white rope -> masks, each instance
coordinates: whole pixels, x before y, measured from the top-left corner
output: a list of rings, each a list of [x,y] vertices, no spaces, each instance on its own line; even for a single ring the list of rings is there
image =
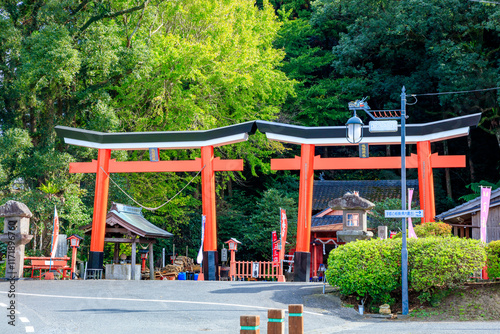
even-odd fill
[[[105,170],[101,167],[100,168],[109,178],[113,183],[120,190],[130,199],[136,204],[142,208],[143,208],[150,211],[154,211],[159,209],[164,206],[170,202],[182,192],[186,187],[190,185],[206,166],[205,164],[200,171],[198,171],[196,175],[180,190],[171,198],[164,203],[159,206],[155,208],[152,208],[144,206],[138,202],[133,198],[118,185]]]
[[[318,241],[322,243],[323,247],[323,255],[326,255],[325,245],[329,243],[330,243],[331,240],[335,246],[336,249],[338,246],[337,242],[334,241],[336,240],[330,239],[324,242],[323,241],[319,239],[315,239],[314,241]]]

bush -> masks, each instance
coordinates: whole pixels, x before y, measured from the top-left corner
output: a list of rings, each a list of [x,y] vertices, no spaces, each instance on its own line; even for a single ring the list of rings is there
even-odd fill
[[[445,223],[439,222],[428,222],[421,225],[414,226],[414,230],[417,236],[423,238],[435,236],[448,237],[452,236],[451,232],[452,230],[452,226]]]
[[[378,303],[389,303],[393,301],[391,294],[401,287],[401,270],[400,263],[402,239],[374,239],[367,241],[359,241],[343,245],[331,251],[329,255],[326,277],[329,284],[340,288],[340,292],[345,295],[353,295],[359,298],[369,298]],[[461,285],[466,282],[472,272],[483,267],[486,259],[485,250],[481,243],[477,240],[453,237],[447,238],[429,237],[408,240],[408,282],[409,288],[421,293],[421,298],[425,300],[431,300],[433,295],[443,289]]]
[[[453,237],[449,238],[431,237],[426,238],[416,239],[410,240],[408,244],[409,260],[409,286],[415,290],[422,292],[423,299],[429,300],[434,292],[440,289],[459,286],[466,282],[472,273],[484,266],[486,259],[486,254],[482,243],[478,240]]]
[[[414,230],[418,238],[435,237],[449,237],[453,236],[451,233],[452,229],[451,225],[445,223],[439,222],[428,222],[421,225],[414,225]],[[398,232],[393,238],[402,238],[402,232]],[[408,237],[408,231],[407,234]]]
[[[498,241],[493,241],[488,244],[485,248],[487,256],[487,267],[488,277],[492,279],[500,277],[500,240],[496,240]]]
[[[354,295],[358,297],[364,298],[371,297],[375,302],[382,303],[392,303],[390,292],[394,290],[400,286],[400,269],[399,265],[400,251],[395,247],[393,242],[379,239],[374,239],[369,241],[358,241],[345,244],[331,251],[328,260],[328,269],[326,273],[326,277],[329,284],[340,288],[340,292],[344,295]]]

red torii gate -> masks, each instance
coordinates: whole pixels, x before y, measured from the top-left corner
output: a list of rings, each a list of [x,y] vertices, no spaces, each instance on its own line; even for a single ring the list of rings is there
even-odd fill
[[[109,181],[109,173],[138,172],[173,172],[202,171],[202,191],[203,213],[206,217],[203,266],[205,280],[217,280],[217,267],[218,263],[214,171],[241,171],[243,167],[242,160],[222,160],[214,157],[213,147],[244,141],[258,129],[270,139],[302,145],[301,157],[291,159],[271,159],[271,167],[276,170],[293,169],[300,169],[299,205],[297,231],[297,245],[295,261],[295,281],[308,281],[310,264],[310,232],[312,205],[312,193],[314,170],[337,169],[361,169],[400,168],[400,157],[354,158],[321,158],[313,155],[315,146],[351,145],[345,140],[345,127],[317,127],[311,128],[261,121],[252,121],[231,126],[204,131],[148,132],[138,133],[106,133],[56,126],[56,132],[67,144],[94,148],[98,149],[98,160],[88,163],[70,163],[70,173],[96,173],[96,183],[89,266],[90,271],[102,268]],[[465,156],[453,156],[443,157],[431,153],[430,142],[468,135],[469,127],[477,125],[481,114],[477,114],[432,123],[407,125],[407,144],[417,143],[417,154],[406,158],[407,168],[419,168],[420,196],[426,213],[425,220],[433,219],[435,213],[432,168],[457,167],[465,167]],[[146,150],[150,148],[168,149],[201,148],[201,158],[189,161],[134,161],[118,162],[110,158],[112,150]],[[391,136],[367,133],[367,128],[362,142],[381,145],[399,143],[399,133]]]
[[[371,169],[401,169],[401,157],[378,157],[360,158],[356,157],[340,158],[323,158],[314,155],[315,146],[342,146],[351,145],[345,138],[346,127],[329,127],[311,128],[267,122],[258,122],[258,127],[261,132],[265,132],[268,139],[301,145],[301,156],[287,159],[271,159],[271,170],[300,170],[299,198],[297,228],[297,243],[294,261],[295,274],[294,281],[309,281],[309,276],[311,256],[310,247],[314,170]],[[433,221],[435,216],[435,206],[433,168],[457,168],[466,166],[465,156],[441,156],[431,152],[431,142],[460,137],[469,134],[469,127],[478,125],[481,113],[442,121],[420,124],[410,124],[406,126],[407,131],[406,144],[416,144],[418,153],[406,157],[406,168],[418,168],[419,192],[421,207],[424,211],[424,222]],[[400,144],[400,131],[391,135],[383,134],[373,134],[368,132],[368,127],[363,127],[364,135],[361,143],[366,143],[379,145]]]
[[[243,160],[223,160],[214,157],[214,146],[220,146],[247,140],[248,135],[255,132],[255,122],[248,122],[232,126],[204,131],[125,133],[104,133],[59,126],[55,127],[57,134],[64,139],[67,144],[96,148],[98,149],[98,159],[91,162],[70,163],[70,173],[96,173],[96,181],[90,252],[88,270],[102,270],[109,183],[109,173],[161,172],[201,172],[202,190],[202,207],[203,213],[206,217],[205,228],[203,271],[205,280],[218,280],[217,267],[218,263],[215,190],[215,171],[243,171]],[[121,162],[111,159],[111,150],[145,150],[151,148],[173,149],[186,148],[201,148],[201,158],[187,161],[125,161]]]

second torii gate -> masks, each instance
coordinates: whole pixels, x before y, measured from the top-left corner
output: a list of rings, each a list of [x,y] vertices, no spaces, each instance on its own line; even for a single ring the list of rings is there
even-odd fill
[[[247,140],[249,134],[254,133],[256,128],[255,122],[247,122],[231,126],[204,131],[147,132],[141,133],[105,133],[78,129],[60,126],[55,127],[57,134],[64,139],[67,144],[94,148],[98,149],[98,159],[91,162],[70,163],[70,173],[96,173],[96,181],[90,252],[88,270],[102,270],[103,262],[104,238],[105,233],[109,182],[109,173],[162,172],[201,172],[203,213],[206,217],[205,229],[203,271],[205,280],[218,280],[218,264],[215,189],[215,171],[243,171],[243,160],[223,160],[214,157],[214,146],[220,146],[239,142]],[[111,150],[148,150],[149,148],[162,149],[201,148],[201,158],[187,161],[125,161],[121,162],[111,159]]]
[[[258,127],[261,132],[265,132],[268,139],[301,145],[301,156],[288,159],[271,159],[271,170],[300,170],[299,198],[297,228],[297,243],[294,261],[294,281],[308,281],[309,277],[311,256],[310,251],[311,219],[313,192],[314,170],[369,169],[401,169],[401,157],[337,158],[323,158],[314,155],[315,146],[342,146],[353,145],[346,141],[346,127],[319,127],[313,128],[258,121]],[[475,114],[431,123],[406,125],[407,135],[406,144],[416,144],[418,153],[406,157],[406,168],[418,168],[419,184],[419,193],[421,206],[424,211],[424,222],[434,221],[435,206],[433,172],[433,168],[449,168],[466,167],[466,161],[465,156],[443,156],[431,153],[431,142],[439,141],[468,135],[470,126],[477,126],[480,119],[481,114]],[[367,132],[368,127],[363,127],[364,135],[361,143],[381,145],[400,144],[400,131],[390,134],[376,134]]]

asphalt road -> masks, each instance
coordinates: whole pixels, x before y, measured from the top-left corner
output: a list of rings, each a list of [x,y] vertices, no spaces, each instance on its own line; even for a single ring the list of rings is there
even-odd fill
[[[287,309],[289,304],[303,304],[305,333],[500,333],[500,322],[468,322],[428,323],[397,320],[374,319],[362,316],[352,309],[341,307],[339,299],[330,294],[322,295],[323,285],[319,283],[216,282],[176,281],[114,281],[110,280],[88,281],[41,281],[21,280],[12,284],[4,281],[0,282],[0,333],[197,333],[201,332],[218,333],[239,333],[239,316],[244,315],[259,315],[261,320],[261,333],[267,333],[267,310],[272,308]]]

